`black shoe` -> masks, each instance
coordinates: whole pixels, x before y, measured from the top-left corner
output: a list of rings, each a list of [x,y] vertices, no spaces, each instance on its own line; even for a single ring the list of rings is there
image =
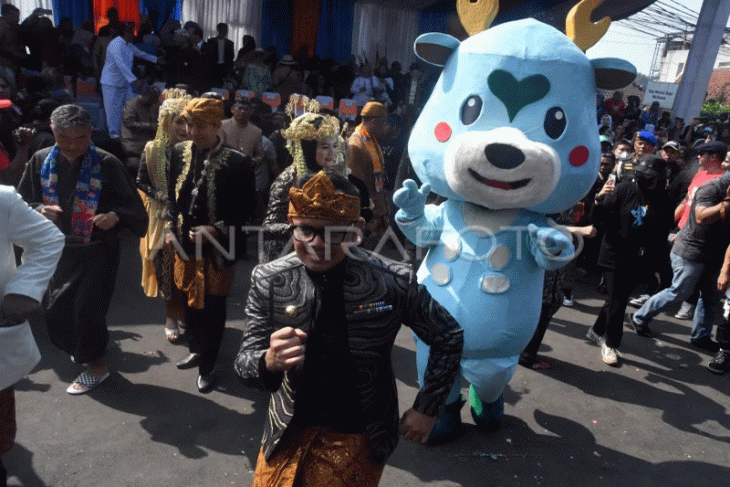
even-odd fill
[[[204,394],[212,391],[216,383],[216,379],[215,375],[211,373],[206,375],[199,375],[197,381],[197,385],[199,392]]]
[[[522,352],[519,357],[518,364],[524,367],[531,369],[537,362],[537,355],[527,352]]]
[[[637,335],[643,337],[652,337],[653,335],[650,329],[647,325],[638,324],[634,319],[634,315],[633,313],[629,315],[629,320]]]
[[[700,349],[708,352],[715,353],[719,352],[719,343],[712,340],[708,335],[698,340],[691,340],[690,343],[692,347]]]
[[[730,371],[730,350],[722,350],[721,348],[707,366],[710,371],[717,374],[722,374]]]
[[[176,365],[178,369],[184,370],[196,367],[200,364],[201,358],[199,354],[194,353],[190,353],[189,355],[178,361]]]

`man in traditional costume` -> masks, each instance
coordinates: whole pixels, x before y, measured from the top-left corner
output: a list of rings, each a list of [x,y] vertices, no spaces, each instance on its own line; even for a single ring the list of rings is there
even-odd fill
[[[361,111],[362,123],[358,125],[348,141],[348,150],[347,163],[353,175],[362,180],[366,185],[373,203],[373,216],[366,228],[372,233],[373,238],[366,240],[364,246],[371,249],[377,241],[376,239],[386,231],[390,222],[389,197],[386,188],[386,173],[384,165],[384,157],[378,141],[383,135],[387,114],[386,106],[378,102],[368,102]]]
[[[377,486],[385,463],[398,442],[398,404],[391,358],[392,346],[402,322],[431,345],[426,377],[412,407],[400,419],[400,432],[409,440],[425,443],[457,374],[463,341],[462,331],[452,317],[417,283],[411,267],[354,247],[364,221],[360,216],[360,202],[356,189],[344,176],[320,172],[290,190],[289,220],[293,226],[295,253],[254,268],[246,309],[246,324],[241,348],[234,365],[238,374],[249,384],[271,391],[272,395],[254,480],[255,487],[348,485],[366,487]]]
[[[214,367],[225,327],[227,296],[231,289],[235,273],[235,260],[245,256],[245,239],[242,228],[255,210],[254,168],[250,158],[223,144],[218,134],[223,117],[223,104],[219,99],[195,98],[188,102],[183,112],[188,122],[188,132],[193,140],[176,145],[172,152],[170,166],[169,205],[170,225],[179,247],[175,256],[174,271],[175,286],[186,294],[185,318],[190,354],[176,364],[181,370],[199,366],[197,386],[201,393],[210,392],[215,384]]]
[[[56,224],[66,236],[66,245],[57,269],[49,284],[49,298],[46,304],[46,318],[50,339],[55,345],[69,354],[74,362],[89,365],[66,390],[70,394],[82,394],[92,389],[109,376],[106,358],[106,349],[109,336],[106,323],[106,315],[113,293],[120,256],[119,232],[126,227],[139,237],[145,234],[148,221],[146,212],[130,178],[119,159],[91,144],[92,127],[88,111],[77,105],[64,105],[54,110],[51,116],[51,127],[57,144],[34,153],[26,167],[19,188],[20,195],[43,215]]]

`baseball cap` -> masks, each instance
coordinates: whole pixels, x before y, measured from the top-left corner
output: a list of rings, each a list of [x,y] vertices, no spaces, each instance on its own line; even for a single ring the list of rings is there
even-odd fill
[[[675,141],[669,141],[663,145],[661,149],[666,149],[670,148],[676,151],[679,151],[680,147],[679,143]]]

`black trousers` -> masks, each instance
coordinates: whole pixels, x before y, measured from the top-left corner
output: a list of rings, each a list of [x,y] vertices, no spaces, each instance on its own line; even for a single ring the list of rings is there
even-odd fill
[[[546,331],[555,312],[548,306],[543,305],[536,330],[531,340],[522,352],[531,355],[536,355],[544,338]]]
[[[227,297],[210,295],[206,294],[204,298],[204,309],[197,309],[186,306],[185,320],[189,343],[189,349],[191,353],[201,354],[201,360],[199,371],[201,375],[208,375],[213,371],[222,340],[223,334],[225,329]]]
[[[619,269],[604,269],[605,283],[608,295],[592,328],[597,335],[605,337],[606,345],[611,348],[618,348],[621,343],[625,313],[630,294],[636,285],[637,274],[635,265],[621,265]]]
[[[730,322],[723,317],[717,324],[716,333],[716,338],[720,345],[721,350],[730,351]]]

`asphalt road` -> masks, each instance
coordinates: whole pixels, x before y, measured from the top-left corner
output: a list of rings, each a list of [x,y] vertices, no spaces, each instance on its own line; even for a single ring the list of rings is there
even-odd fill
[[[583,339],[602,302],[589,279],[575,289],[576,306],[559,310],[548,331],[540,353],[551,368],[531,371],[520,366],[505,393],[506,413],[501,431],[489,435],[476,430],[466,406],[461,412],[467,431],[454,442],[439,446],[424,446],[402,441],[387,464],[381,486],[614,486],[649,487],[730,485],[730,419],[728,412],[730,377],[713,375],[705,368],[710,356],[687,347],[690,324],[662,314],[653,327],[659,336],[647,340],[625,328],[622,366],[614,368],[603,365],[598,348]],[[18,432],[16,445],[3,459],[10,473],[9,486],[249,486],[258,451],[269,395],[245,387],[237,381],[231,365],[241,339],[245,297],[253,259],[239,263],[237,283],[228,304],[228,322],[218,366],[220,380],[217,389],[206,396],[196,392],[196,370],[178,371],[174,363],[187,352],[184,346],[168,344],[163,335],[164,302],[144,297],[139,286],[140,265],[135,240],[126,241],[116,291],[109,315],[111,341],[108,354],[113,375],[95,391],[83,396],[70,396],[64,391],[81,369],[49,343],[41,322],[33,325],[44,358],[29,377],[17,385]],[[409,408],[416,394],[414,345],[407,330],[400,332],[393,355],[402,410]]]

